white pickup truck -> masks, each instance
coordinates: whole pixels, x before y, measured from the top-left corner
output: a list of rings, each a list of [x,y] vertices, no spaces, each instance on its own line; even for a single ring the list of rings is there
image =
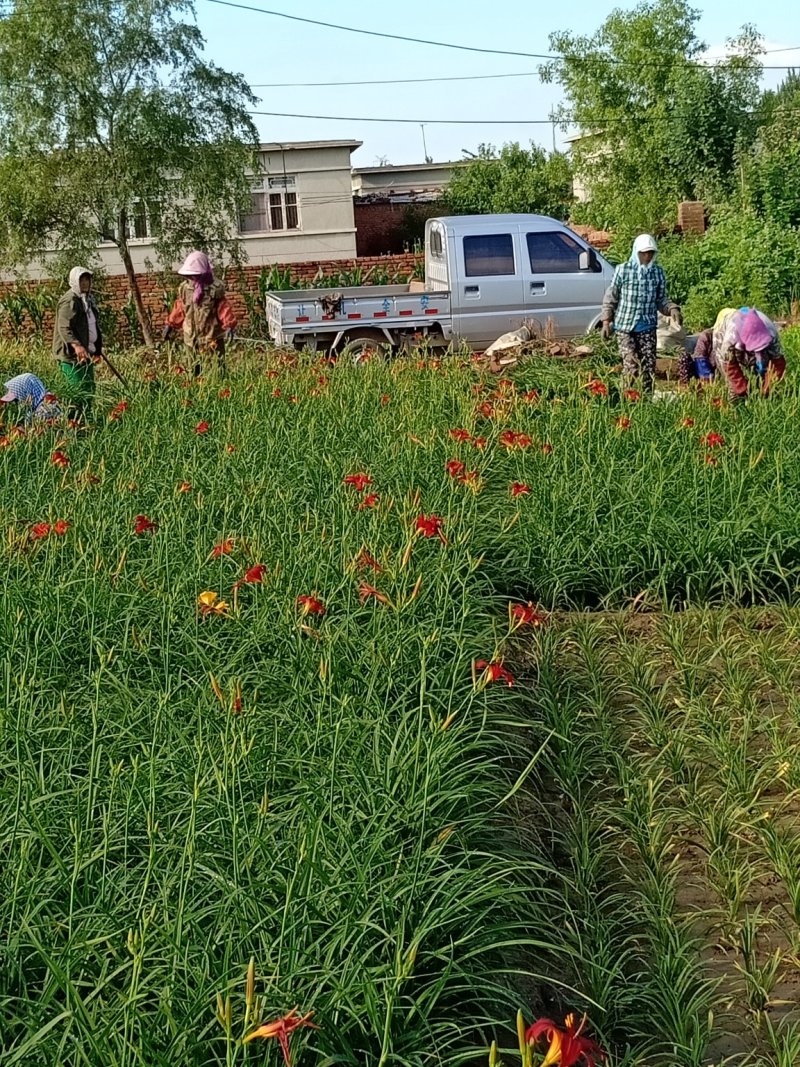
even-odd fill
[[[499,214],[434,218],[427,221],[425,235],[425,280],[404,285],[348,287],[338,291],[319,289],[274,292],[266,295],[266,310],[270,334],[275,343],[345,353],[358,362],[365,352],[378,346],[400,347],[427,339],[428,344],[443,345],[460,339],[480,351],[499,336],[533,320],[556,337],[580,336],[598,326],[603,294],[612,277],[613,267],[569,228],[552,218],[538,215]]]

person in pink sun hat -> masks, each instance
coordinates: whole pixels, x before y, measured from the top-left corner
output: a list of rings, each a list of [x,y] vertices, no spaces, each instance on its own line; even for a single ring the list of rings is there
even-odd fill
[[[749,383],[746,371],[754,371],[760,382],[761,396],[768,396],[774,382],[784,377],[786,364],[780,345],[777,327],[767,316],[756,308],[742,308],[737,310],[729,309],[725,315],[720,315],[715,325],[713,346],[716,365],[726,375],[731,403],[743,402],[749,394]]]
[[[176,300],[167,318],[163,333],[164,340],[168,340],[174,330],[182,330],[184,344],[191,353],[194,361],[194,373],[197,378],[202,372],[202,357],[214,354],[218,367],[224,373],[225,342],[232,339],[237,323],[236,317],[226,297],[224,285],[215,278],[208,256],[203,251],[191,251],[177,272],[184,279],[179,287]]]

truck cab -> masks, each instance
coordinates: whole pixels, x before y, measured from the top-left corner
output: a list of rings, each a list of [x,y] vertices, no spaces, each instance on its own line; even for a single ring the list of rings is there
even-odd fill
[[[597,326],[603,295],[613,275],[613,267],[567,226],[549,217],[532,214],[502,214],[432,218],[426,224],[425,288],[430,292],[450,291],[452,335],[466,339],[473,347],[485,347],[503,333],[521,328],[523,321],[535,320],[543,332],[558,337],[581,336]]]

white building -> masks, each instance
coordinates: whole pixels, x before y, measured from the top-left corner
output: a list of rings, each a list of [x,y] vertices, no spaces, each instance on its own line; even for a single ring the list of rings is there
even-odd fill
[[[251,210],[239,217],[237,231],[249,263],[256,265],[355,258],[356,244],[350,154],[362,144],[357,140],[322,140],[304,142],[266,143],[260,146],[261,177],[253,184]],[[148,215],[142,203],[132,209],[128,239],[134,267],[138,273],[160,268],[152,239]],[[98,257],[107,273],[113,275],[125,274],[116,246],[110,240],[98,244]],[[42,277],[45,271],[31,267],[25,272],[31,278]]]
[[[467,165],[468,161],[399,165],[389,165],[354,168],[352,174],[352,190],[355,198],[385,199],[397,203],[435,201],[440,198],[444,189],[451,179],[454,170]]]

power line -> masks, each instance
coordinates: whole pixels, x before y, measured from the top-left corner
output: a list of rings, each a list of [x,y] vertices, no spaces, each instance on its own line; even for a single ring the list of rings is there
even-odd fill
[[[478,47],[418,38],[338,24],[290,14],[283,12],[251,6],[227,0],[207,0],[207,2],[281,18],[301,23],[381,38],[448,48],[456,50],[499,55],[509,55],[541,59],[559,59],[560,57],[549,54],[539,54]]]
[[[437,82],[468,81],[538,76],[538,71],[527,71],[528,72],[505,73],[482,75],[469,75],[417,78],[352,81],[312,82],[256,83],[250,83],[251,88],[319,87],[378,85],[405,84]]]
[[[325,121],[358,122],[397,123],[420,125],[418,124],[481,125],[544,125],[561,124],[563,120],[550,118],[542,119],[499,120],[495,119],[425,119],[318,115],[251,110],[247,113],[252,115],[274,117],[287,117],[299,119],[309,119]],[[597,120],[601,122],[618,120]]]
[[[479,47],[402,35],[356,27],[294,15],[284,12],[238,3],[233,0],[207,0],[207,2],[219,5],[266,15],[315,26],[374,37],[484,54],[501,55],[559,61],[564,63],[565,57],[552,54],[544,54]],[[711,62],[688,61],[690,65],[716,67],[723,61]],[[789,46],[774,51],[800,50],[800,46]],[[786,70],[793,68],[785,66],[778,67],[762,67],[762,69]],[[609,56],[613,62],[624,62]]]

